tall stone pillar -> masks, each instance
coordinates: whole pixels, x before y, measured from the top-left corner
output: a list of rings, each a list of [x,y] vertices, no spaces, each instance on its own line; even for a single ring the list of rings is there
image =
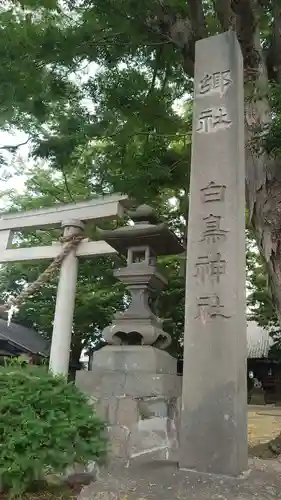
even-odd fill
[[[180,436],[180,467],[202,472],[223,474],[235,476],[247,468],[247,397],[246,374],[246,312],[245,289],[245,198],[243,64],[239,44],[233,31],[197,41],[196,46],[194,90],[195,94],[193,125],[192,157],[187,255],[186,308],[181,429]]]

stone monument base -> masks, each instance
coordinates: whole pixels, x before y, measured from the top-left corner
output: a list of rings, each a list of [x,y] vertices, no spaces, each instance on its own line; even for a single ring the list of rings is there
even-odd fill
[[[178,449],[178,439],[181,389],[181,377],[177,377],[177,364],[175,359],[167,353],[150,346],[106,346],[94,354],[92,371],[81,371],[77,373],[76,386],[96,401],[98,414],[107,421],[111,445],[111,456],[127,461],[141,455],[158,453],[160,458],[168,458],[171,452]]]

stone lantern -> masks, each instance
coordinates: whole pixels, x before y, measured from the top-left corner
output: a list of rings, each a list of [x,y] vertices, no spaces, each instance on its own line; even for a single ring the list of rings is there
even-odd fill
[[[127,260],[127,266],[116,271],[115,276],[126,285],[131,295],[131,302],[126,311],[115,315],[112,325],[107,327],[103,332],[103,337],[110,345],[150,345],[162,349],[168,347],[171,341],[170,335],[163,331],[161,320],[151,311],[150,306],[151,293],[159,291],[168,283],[157,267],[156,262],[158,256],[177,254],[183,253],[184,249],[177,238],[164,223],[159,223],[151,207],[142,204],[135,211],[127,212],[134,224],[113,230],[99,230],[101,237]]]
[[[171,340],[169,335],[163,331],[161,321],[152,311],[150,307],[151,293],[159,291],[166,285],[166,281],[157,267],[156,262],[158,256],[183,253],[184,249],[177,238],[164,223],[158,223],[152,209],[144,204],[128,214],[134,224],[112,230],[100,230],[101,237],[127,260],[127,265],[114,273],[127,287],[131,295],[131,302],[126,311],[115,315],[111,326],[105,328],[102,335],[108,344],[94,354],[91,371],[78,371],[76,377],[76,385],[97,402],[97,409],[108,423],[108,430],[111,443],[111,449],[114,459],[123,459],[127,463],[131,459],[147,454],[149,458],[156,454],[158,458],[171,457],[172,450],[178,450],[179,418],[181,395],[181,377],[177,376],[177,360],[164,350],[169,344]]]

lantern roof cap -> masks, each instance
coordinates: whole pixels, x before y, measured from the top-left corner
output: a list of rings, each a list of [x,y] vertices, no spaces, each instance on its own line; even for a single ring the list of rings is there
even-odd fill
[[[140,247],[149,246],[155,256],[180,254],[184,252],[185,248],[175,234],[168,227],[165,223],[159,222],[154,210],[149,206],[144,204],[139,206],[136,210],[127,212],[129,216],[134,223],[133,225],[128,225],[112,230],[105,230],[97,229],[101,238],[114,248],[122,255],[127,255],[127,250],[131,247]]]

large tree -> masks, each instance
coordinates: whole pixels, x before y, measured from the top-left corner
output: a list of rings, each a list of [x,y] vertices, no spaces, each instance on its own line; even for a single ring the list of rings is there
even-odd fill
[[[32,140],[33,154],[46,158],[54,168],[62,171],[66,183],[69,173],[79,163],[81,167],[81,182],[87,183],[96,194],[117,190],[133,195],[140,201],[152,200],[162,209],[169,197],[175,197],[179,217],[170,216],[171,210],[164,210],[167,217],[183,232],[182,219],[187,221],[190,155],[190,117],[192,97],[195,44],[197,40],[230,29],[236,32],[243,54],[245,71],[246,185],[249,222],[268,271],[278,317],[281,321],[281,235],[280,214],[281,192],[280,164],[281,106],[281,0],[144,0],[140,2],[129,0],[35,0],[10,1],[2,7],[0,36],[2,77],[0,84],[0,109],[3,127],[17,126],[26,131]],[[184,99],[187,103],[184,113],[179,114],[175,106],[178,99]]]

